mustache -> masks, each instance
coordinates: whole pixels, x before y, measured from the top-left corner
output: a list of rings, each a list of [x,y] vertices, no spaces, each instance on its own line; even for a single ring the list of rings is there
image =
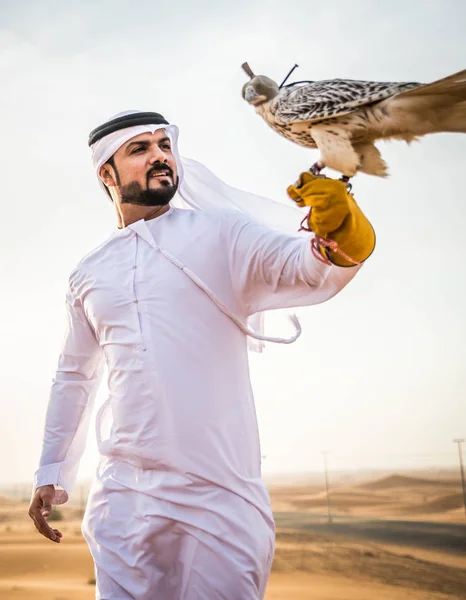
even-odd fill
[[[155,163],[151,169],[147,172],[146,177],[147,181],[151,176],[152,174],[164,171],[167,171],[170,177],[173,179],[173,171],[169,165],[162,163]]]

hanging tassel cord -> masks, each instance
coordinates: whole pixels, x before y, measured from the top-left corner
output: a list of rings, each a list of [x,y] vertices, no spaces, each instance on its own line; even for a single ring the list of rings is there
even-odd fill
[[[246,325],[242,320],[229,310],[226,306],[208,287],[197,275],[188,268],[178,259],[162,248],[157,246],[156,250],[160,252],[167,260],[182,271],[192,280],[194,284],[204,292],[210,299],[226,316],[230,318],[237,327],[246,335],[258,340],[275,343],[288,344],[295,342],[302,333],[302,329],[299,320],[295,314],[288,315],[288,317],[295,330],[294,334],[288,338],[276,337],[267,336],[256,332]]]

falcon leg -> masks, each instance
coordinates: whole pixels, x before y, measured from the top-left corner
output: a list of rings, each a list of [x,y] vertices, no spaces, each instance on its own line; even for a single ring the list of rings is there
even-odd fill
[[[325,166],[322,161],[318,161],[313,164],[309,170],[311,173],[317,177],[326,178],[326,176],[321,173],[322,170]],[[349,183],[350,177],[345,175],[342,175],[339,180],[343,182],[346,186],[349,192],[352,188],[352,184]]]
[[[313,164],[309,170],[311,173],[317,177],[326,178],[321,172],[325,165],[322,161],[318,161]],[[342,175],[339,180],[346,184],[349,192],[352,188],[352,184],[349,183],[350,177],[345,175]]]
[[[330,168],[341,172],[345,178],[349,178],[355,175],[360,166],[361,162],[360,156],[355,150],[345,128],[335,124],[323,126],[317,124],[311,128],[310,133],[315,142],[317,147],[321,153],[321,162],[326,166]]]
[[[351,192],[352,188],[352,184],[350,182],[349,184],[350,177],[345,175],[342,175],[339,180],[343,182],[346,186],[349,192]]]
[[[354,149],[359,155],[361,159],[361,165],[359,170],[368,174],[382,177],[386,177],[388,174],[388,170],[387,165],[381,156],[380,152],[373,143],[360,143],[354,145]]]
[[[321,170],[325,167],[325,164],[321,161],[316,161],[309,170],[312,174],[317,176],[320,175]]]

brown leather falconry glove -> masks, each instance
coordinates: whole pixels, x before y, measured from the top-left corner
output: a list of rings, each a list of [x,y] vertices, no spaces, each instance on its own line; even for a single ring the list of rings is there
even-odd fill
[[[320,253],[332,263],[338,266],[347,267],[362,263],[372,254],[375,246],[375,233],[371,225],[342,181],[326,178],[318,177],[308,172],[303,172],[295,185],[288,187],[287,194],[300,206],[309,206],[311,210],[307,218],[309,229],[315,233],[317,243]]]

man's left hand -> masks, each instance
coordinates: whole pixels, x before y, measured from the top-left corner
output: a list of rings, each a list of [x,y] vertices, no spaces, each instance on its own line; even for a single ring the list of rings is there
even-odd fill
[[[375,246],[375,233],[370,223],[356,203],[353,197],[348,191],[345,184],[341,181],[314,175],[309,172],[303,172],[295,185],[288,187],[287,191],[289,196],[300,206],[307,206],[311,208],[308,220],[308,226],[317,236],[336,242],[341,252],[351,258],[353,262],[349,261],[342,255],[335,251],[327,251],[326,255],[331,262],[339,266],[351,266],[357,263],[361,263],[369,257]]]

